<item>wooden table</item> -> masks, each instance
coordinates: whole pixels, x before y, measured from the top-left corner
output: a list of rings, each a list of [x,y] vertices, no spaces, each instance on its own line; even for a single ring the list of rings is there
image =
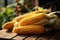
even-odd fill
[[[18,35],[14,33],[10,32],[6,31],[8,30],[2,29],[4,30],[0,30],[0,40],[60,40],[60,30],[54,31],[52,31],[48,33],[40,35]]]

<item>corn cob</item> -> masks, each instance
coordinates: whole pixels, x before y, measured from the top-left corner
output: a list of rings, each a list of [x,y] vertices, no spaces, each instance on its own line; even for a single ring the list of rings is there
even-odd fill
[[[32,11],[34,12],[27,13],[23,15],[21,15],[15,18],[16,21],[20,21],[22,19],[26,17],[31,16],[38,13],[38,11]]]
[[[12,21],[8,22],[2,25],[2,28],[5,29],[9,29],[13,27],[15,25],[11,22]]]
[[[38,13],[40,14],[36,14],[32,16],[25,18],[20,21],[19,20],[19,25],[23,25],[21,26],[33,24],[42,20],[46,19],[47,18],[45,14],[41,13],[42,14]]]
[[[45,32],[45,30],[44,26],[40,25],[29,25],[25,26],[20,26],[13,29],[13,32],[19,34],[41,34]]]

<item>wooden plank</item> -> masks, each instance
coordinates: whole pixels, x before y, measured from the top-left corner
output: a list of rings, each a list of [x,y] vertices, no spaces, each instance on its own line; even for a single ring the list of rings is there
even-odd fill
[[[51,40],[60,40],[60,30],[57,30],[54,36],[49,39]]]
[[[15,36],[18,34],[16,34],[11,32],[9,33],[5,32],[8,30],[2,29],[4,30],[0,30],[0,38],[10,39]]]
[[[32,35],[28,37],[24,40],[35,40],[40,36],[38,35]]]
[[[47,40],[46,36],[44,35],[40,37],[36,40]]]
[[[12,39],[15,40],[22,40],[26,38],[27,37],[29,36],[27,35],[19,35],[14,38]]]
[[[54,32],[50,32],[52,33],[48,33],[43,35],[36,40],[48,40],[56,33]]]
[[[48,40],[56,40],[55,36],[54,36],[50,39]]]
[[[56,35],[52,36],[49,40],[56,40],[55,36]]]

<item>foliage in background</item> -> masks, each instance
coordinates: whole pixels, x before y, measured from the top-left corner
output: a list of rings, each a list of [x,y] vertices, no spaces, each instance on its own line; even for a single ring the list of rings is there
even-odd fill
[[[28,11],[32,11],[34,7],[34,5],[32,3],[33,0],[18,0],[18,2],[16,3],[18,3],[25,7]]]
[[[1,13],[0,11],[0,28],[2,27],[2,23],[3,24],[6,22],[10,21],[14,18],[16,17],[16,13],[14,12],[12,8],[5,7],[7,8],[1,8],[3,9]]]

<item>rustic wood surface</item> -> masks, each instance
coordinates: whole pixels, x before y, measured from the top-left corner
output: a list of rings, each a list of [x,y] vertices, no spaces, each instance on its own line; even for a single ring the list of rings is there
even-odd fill
[[[0,30],[0,40],[60,40],[60,30],[50,32],[45,34],[39,35],[18,35],[14,33],[10,32],[6,31],[8,30],[2,29],[4,30]]]

